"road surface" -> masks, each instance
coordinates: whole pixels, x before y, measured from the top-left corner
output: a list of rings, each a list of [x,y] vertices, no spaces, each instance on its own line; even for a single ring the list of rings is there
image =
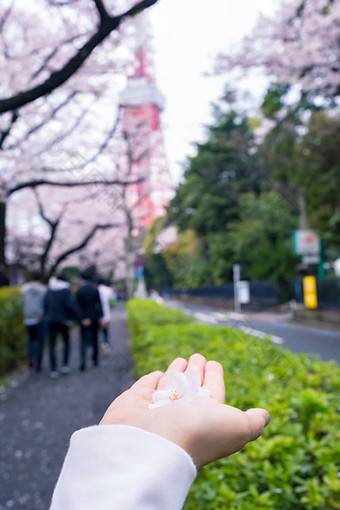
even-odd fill
[[[264,338],[269,335],[273,343],[277,344],[295,353],[309,353],[318,355],[323,361],[334,360],[340,365],[340,331],[335,329],[331,329],[326,324],[324,328],[318,327],[313,327],[294,322],[289,314],[268,312],[246,313],[237,313],[225,310],[218,310],[205,306],[198,306],[198,305],[171,300],[165,300],[163,304],[180,309],[184,312],[194,317],[198,322],[210,324],[228,325],[241,330],[250,335],[260,338]]]

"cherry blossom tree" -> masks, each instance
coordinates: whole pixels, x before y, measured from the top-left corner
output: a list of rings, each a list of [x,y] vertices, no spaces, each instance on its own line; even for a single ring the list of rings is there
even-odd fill
[[[127,185],[120,180],[116,167],[113,163],[114,155],[111,150],[111,143],[119,118],[117,94],[122,73],[131,62],[131,56],[123,43],[128,37],[132,27],[123,21],[155,3],[158,0],[143,0],[126,9],[125,2],[107,2],[106,7],[101,0],[76,0],[65,2],[54,0],[29,3],[19,0],[15,3],[7,0],[0,9],[0,70],[5,69],[0,87],[0,95],[5,98],[0,101],[0,148],[1,152],[0,173],[0,273],[4,273],[6,268],[5,250],[6,228],[6,214],[9,197],[27,188],[49,185],[72,188],[91,185]]]
[[[14,85],[15,93],[10,89],[10,96],[0,100],[0,113],[16,111],[23,106],[49,94],[67,82],[88,60],[92,53],[118,29],[124,20],[155,4],[159,0],[141,0],[128,9],[117,14],[109,13],[122,7],[122,2],[117,1],[112,4],[109,11],[102,0],[76,0],[65,2],[58,0],[49,0],[49,11],[44,10],[44,4],[41,0],[29,5],[29,17],[32,21],[31,12],[40,18],[33,23],[25,24],[23,31],[19,23],[14,28],[16,44],[16,54],[20,56],[21,62],[25,64],[28,74],[22,73],[22,77]],[[30,47],[30,40],[37,41],[37,31],[44,27],[52,37],[54,42],[54,35],[58,39],[51,45]],[[14,1],[6,0],[0,24],[0,28],[2,32],[7,28],[8,22],[14,11]],[[6,59],[8,48],[5,34],[3,44],[5,51],[4,55]],[[38,66],[32,66],[32,59],[38,62]],[[107,55],[102,65],[108,66]],[[30,56],[29,60],[21,60],[22,56]],[[22,80],[24,76],[27,81],[23,88]],[[44,74],[42,81],[40,75],[43,70]],[[71,47],[72,54],[66,51]],[[35,68],[35,74],[30,73]]]
[[[116,229],[122,226],[122,222],[118,223],[111,201],[107,201],[107,195],[102,195],[100,188],[89,195],[89,191],[82,188],[64,190],[63,195],[56,188],[49,188],[48,193],[46,190],[28,189],[21,192],[19,201],[16,196],[10,203],[8,228],[10,255],[13,262],[26,262],[31,269],[39,269],[46,280],[68,259],[86,248],[95,238],[97,233],[101,231],[106,232],[110,229]],[[24,210],[20,205],[23,200],[25,204]]]
[[[236,51],[230,54],[220,54],[217,59],[216,66],[216,71],[220,73],[233,71],[240,69],[247,71],[258,68],[264,71],[269,78],[276,83],[299,87],[303,93],[332,100],[340,94],[340,3],[333,0],[285,0],[274,19],[262,16],[252,34],[244,38],[241,47]]]

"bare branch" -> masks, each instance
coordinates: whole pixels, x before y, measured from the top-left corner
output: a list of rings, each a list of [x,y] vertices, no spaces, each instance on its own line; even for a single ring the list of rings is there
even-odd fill
[[[60,143],[62,140],[67,139],[70,134],[72,134],[76,127],[79,126],[87,114],[90,108],[95,101],[93,101],[90,106],[84,109],[81,113],[75,120],[69,128],[68,130],[64,130],[62,133],[58,133],[57,137],[53,140],[51,140],[49,147],[51,147],[56,143]],[[75,168],[67,169],[70,171],[76,170],[80,167],[73,167]],[[49,148],[47,147],[44,149],[46,150]]]
[[[0,114],[5,112],[14,110],[34,101],[39,98],[49,94],[62,85],[79,69],[91,54],[95,48],[101,44],[110,34],[110,33],[118,28],[124,18],[134,16],[143,10],[155,4],[159,0],[142,0],[122,14],[118,16],[109,17],[100,23],[97,31],[60,70],[54,72],[42,83],[30,89],[0,101]]]
[[[12,188],[9,189],[7,193],[7,197],[18,191],[27,188],[33,188],[39,186],[45,185],[61,187],[77,187],[89,185],[99,185],[97,184],[106,185],[112,185],[127,186],[135,184],[142,182],[145,178],[141,178],[136,180],[130,181],[123,181],[115,180],[111,181],[102,179],[103,180],[96,180],[84,181],[80,182],[78,181],[74,182],[70,181],[62,182],[56,182],[45,179],[39,179],[25,182],[18,184]]]
[[[89,164],[94,162],[105,149],[115,133],[120,121],[120,108],[119,106],[117,115],[111,128],[108,132],[106,137],[96,153],[92,157],[85,161],[76,169],[80,169],[83,168]]]
[[[72,43],[76,41],[80,38],[83,37],[83,34],[79,34],[77,35],[72,37],[64,41],[63,42],[61,46],[58,46],[53,49],[47,56],[40,66],[33,74],[31,78],[31,80],[33,80],[44,70],[51,59],[59,52],[61,48],[63,48],[67,45]]]
[[[16,110],[15,109],[12,113],[11,119],[8,126],[6,130],[2,131],[0,134],[0,150],[2,149],[3,145],[4,142],[10,133],[11,130],[14,124],[17,120],[19,116]]]
[[[5,24],[10,15],[14,4],[14,0],[12,0],[11,4],[6,10],[4,13],[4,14],[0,20],[0,32],[2,31]]]
[[[93,0],[99,14],[100,18],[100,22],[102,23],[110,17],[106,9],[102,0]]]
[[[50,220],[46,215],[44,211],[43,206],[37,191],[34,188],[33,191],[36,197],[38,205],[41,218],[49,225],[50,229],[50,234],[48,239],[45,244],[43,253],[39,257],[40,261],[40,265],[41,273],[44,274],[45,272],[46,264],[48,256],[54,242],[60,222],[64,212],[64,209],[59,216],[55,221]]]
[[[49,272],[49,277],[52,275],[61,262],[74,253],[84,248],[93,237],[98,230],[105,230],[118,227],[122,225],[117,223],[115,224],[108,224],[98,225],[94,226],[91,230],[80,243],[73,247],[67,250],[58,257],[55,262],[51,268]]]
[[[43,208],[43,206],[38,193],[36,189],[34,187],[33,190],[32,190],[35,196],[41,218],[51,227],[53,227],[54,222],[47,217]]]
[[[78,91],[72,91],[66,98],[66,99],[53,109],[48,118],[43,120],[36,125],[29,129],[23,138],[17,142],[6,146],[6,149],[10,150],[16,148],[19,144],[28,139],[30,135],[37,131],[48,123],[51,119],[55,118],[56,114],[73,99],[76,95]],[[1,142],[0,144],[0,150],[2,147]],[[77,120],[79,124],[79,119],[77,119]]]

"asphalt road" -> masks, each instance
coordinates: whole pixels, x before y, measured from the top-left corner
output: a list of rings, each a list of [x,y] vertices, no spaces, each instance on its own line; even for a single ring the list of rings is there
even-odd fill
[[[170,300],[167,300],[163,303],[168,306],[178,308],[192,316],[199,322],[211,324],[228,325],[232,326],[258,338],[263,338],[269,335],[273,343],[277,344],[295,353],[305,353],[316,354],[324,361],[335,360],[340,366],[340,331],[325,325],[325,327],[313,327],[295,323],[289,314],[265,312],[251,313],[243,313],[239,314],[225,310],[217,310],[206,306],[202,306]]]

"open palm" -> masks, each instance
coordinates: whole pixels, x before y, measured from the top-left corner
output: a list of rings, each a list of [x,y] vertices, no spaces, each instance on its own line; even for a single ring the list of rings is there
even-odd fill
[[[225,405],[225,388],[223,370],[222,366],[216,361],[207,361],[201,354],[193,354],[188,361],[182,358],[176,358],[169,366],[166,372],[155,371],[141,378],[128,390],[121,395],[111,404],[101,421],[100,425],[122,424],[137,427],[159,435],[175,443],[190,454],[197,468],[215,460],[229,455],[238,451],[247,443],[256,439],[261,435],[265,426],[269,423],[270,417],[266,410],[258,408],[248,410],[244,412],[234,407]],[[167,379],[170,373],[192,371],[198,371],[202,386],[210,391],[210,397],[204,400],[188,401],[179,399],[161,407],[148,409],[155,391],[165,388]]]

